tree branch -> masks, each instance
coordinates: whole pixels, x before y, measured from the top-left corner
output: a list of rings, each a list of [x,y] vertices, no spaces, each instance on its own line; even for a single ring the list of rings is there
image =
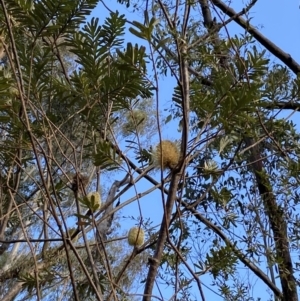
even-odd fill
[[[215,233],[225,242],[227,246],[229,246],[242,263],[243,263],[256,275],[273,291],[276,296],[281,298],[282,294],[280,290],[272,282],[266,274],[255,265],[249,261],[241,251],[237,249],[237,248],[217,226],[213,224],[202,215],[195,209],[191,208],[189,204],[181,200],[180,204],[190,212],[200,221],[209,228]]]
[[[256,179],[258,190],[263,202],[266,214],[268,216],[273,234],[273,238],[275,242],[276,257],[278,261],[277,263],[279,268],[279,275],[283,293],[284,301],[298,301],[297,288],[293,273],[293,269],[291,255],[289,251],[289,242],[287,236],[287,227],[283,211],[277,203],[271,187],[272,187],[269,178],[264,169],[259,147],[252,138],[245,138],[246,146],[251,147],[250,152],[250,160]]]
[[[247,31],[249,33],[268,50],[276,57],[280,60],[296,74],[300,73],[300,66],[291,56],[291,55],[285,52],[280,48],[268,39],[263,35],[256,29],[246,20],[238,15],[235,11],[220,0],[211,0],[212,3],[217,7],[224,13],[230,17],[232,17],[234,21]]]
[[[237,249],[237,248],[227,237],[220,229],[211,223],[204,217],[194,208],[189,204],[182,200],[176,199],[179,203],[181,205],[188,211],[192,213],[198,220],[202,222],[216,233],[226,244],[230,246],[233,251],[238,258],[243,263],[269,287],[273,291],[276,296],[281,297],[282,295],[281,291],[272,282],[265,273],[254,264],[247,259],[241,251]],[[145,179],[155,186],[159,184],[156,180],[151,177],[151,176],[147,174],[143,176]],[[136,166],[131,161],[131,165],[137,173],[142,174],[144,171]],[[169,195],[170,191],[162,186],[158,186],[165,194]]]

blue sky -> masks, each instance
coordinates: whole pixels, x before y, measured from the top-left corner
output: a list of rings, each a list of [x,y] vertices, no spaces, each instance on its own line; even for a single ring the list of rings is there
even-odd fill
[[[255,26],[269,39],[274,43],[292,56],[296,61],[300,63],[300,12],[298,0],[277,0],[273,1],[267,0],[258,0],[258,2],[251,11],[250,16],[252,18],[251,24]],[[161,193],[157,190],[140,200],[143,218],[150,218],[156,225],[160,223],[162,216],[162,212]],[[162,110],[170,106],[174,84],[174,80],[170,78],[165,78],[161,80],[160,98]],[[129,20],[138,20],[142,13],[132,13],[130,9],[126,9],[125,6],[119,5],[114,1],[107,0],[106,3],[108,7],[114,11],[117,10],[121,13],[124,13]],[[122,211],[122,216],[132,216],[136,217],[140,216],[137,202],[135,202]],[[100,18],[100,25],[108,14],[101,2],[91,15]],[[163,133],[165,138],[175,138],[178,134],[173,123],[165,127]],[[262,300],[267,300],[268,296],[265,291],[265,287],[260,285],[259,282],[255,288],[256,293],[253,295],[262,297]],[[230,35],[242,33],[245,31],[233,22],[228,27]],[[141,181],[137,186],[138,194],[153,186],[145,181]],[[242,8],[245,1],[233,0],[231,6],[237,13]],[[128,33],[125,38],[127,42],[137,43],[146,45],[143,41]],[[127,218],[121,218],[121,223],[125,230],[134,224],[134,221]],[[218,297],[214,294],[204,287],[204,292],[207,298],[212,298],[217,301],[222,300],[222,298]],[[121,202],[125,201],[134,195],[132,190],[121,197]],[[204,277],[200,279],[206,284],[210,283],[210,277]],[[251,278],[252,276],[245,273],[245,277]],[[296,121],[296,115],[292,118]],[[261,292],[258,288],[262,288]],[[165,290],[166,294],[169,291]],[[199,296],[196,294],[199,300]]]

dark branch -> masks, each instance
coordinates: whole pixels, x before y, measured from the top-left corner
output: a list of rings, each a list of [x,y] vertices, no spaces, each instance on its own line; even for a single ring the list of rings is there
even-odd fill
[[[291,55],[285,52],[280,48],[268,39],[257,30],[247,21],[243,18],[237,15],[235,11],[231,8],[221,1],[217,0],[211,0],[214,5],[220,9],[224,13],[230,17],[232,17],[236,23],[240,25],[243,28],[249,33],[268,50],[275,56],[279,59],[296,74],[300,73],[300,66],[291,56]]]
[[[44,242],[49,241],[47,242],[54,241],[63,241],[63,239],[61,238],[57,238],[55,239],[27,239],[29,240],[24,239],[8,240],[0,240],[0,243],[7,244],[20,243],[37,242]]]
[[[300,103],[281,102],[275,102],[273,103],[269,102],[268,104],[263,106],[264,108],[269,109],[278,109],[283,110],[281,109],[292,110],[300,110]]]

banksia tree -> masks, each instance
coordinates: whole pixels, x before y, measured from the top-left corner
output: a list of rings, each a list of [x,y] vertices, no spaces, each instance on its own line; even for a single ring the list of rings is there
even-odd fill
[[[130,229],[128,233],[128,241],[129,245],[134,246],[141,246],[144,242],[144,233],[143,229],[142,229],[138,227],[134,227]]]
[[[86,17],[99,1],[95,0],[81,1],[79,6],[76,1],[54,0],[18,2],[13,1],[3,2],[0,11],[0,166],[0,193],[2,202],[0,208],[0,300],[29,299],[61,299],[66,300],[109,299],[110,289],[115,290],[106,279],[107,271],[117,272],[114,256],[120,258],[121,264],[127,253],[115,253],[115,241],[109,243],[105,241],[107,235],[118,236],[118,228],[114,219],[114,198],[121,187],[130,181],[117,181],[117,173],[106,199],[111,202],[100,212],[101,199],[98,191],[86,195],[88,185],[101,186],[100,179],[110,176],[109,171],[122,166],[123,151],[113,138],[116,130],[122,128],[123,123],[116,123],[114,116],[128,111],[128,101],[139,98],[148,100],[152,95],[149,81],[138,68],[146,66],[144,46],[131,47],[131,42],[123,53],[123,36],[125,32],[126,19],[118,13],[111,13],[100,26],[100,19],[93,18],[88,22]],[[131,272],[131,265],[122,274],[116,284],[120,291],[127,293],[135,280],[128,276]],[[78,250],[70,246],[80,237]],[[108,254],[105,261],[97,260],[101,254]],[[94,246],[98,237],[102,238],[101,245]],[[48,271],[59,270],[60,276],[56,273],[50,275]],[[39,241],[33,245],[31,239]],[[126,286],[120,282],[126,279]],[[134,61],[127,62],[134,56]],[[137,124],[142,120],[138,117]],[[12,14],[16,20],[11,19]]]
[[[169,140],[163,140],[162,142],[157,145],[154,151],[153,156],[154,165],[163,169],[174,169],[177,165],[179,162],[180,157],[180,153],[178,147],[176,143]]]
[[[268,33],[261,34],[251,11],[258,1],[252,0],[234,10],[235,1],[214,0],[188,1],[117,1],[119,5],[127,5],[129,9],[118,7],[125,15],[118,14],[115,1],[88,0],[84,1],[56,0],[28,1],[3,0],[0,8],[0,300],[60,300],[64,301],[97,300],[131,300],[152,301],[159,292],[159,299],[193,300],[266,300],[299,301],[300,260],[298,255],[299,245],[299,190],[300,158],[298,117],[300,106],[300,64],[293,55],[297,47],[290,47],[289,55],[267,39]],[[281,32],[289,32],[292,38],[297,34],[291,23],[297,17],[290,9],[287,20],[281,15]],[[134,228],[122,240],[123,228],[127,222],[136,223]],[[275,0],[267,15],[262,14],[262,21],[272,17],[272,9],[277,6]],[[166,135],[175,135],[178,141],[162,139]],[[144,243],[144,232],[146,228],[150,239]],[[99,208],[100,195],[104,197],[106,202]],[[94,16],[86,17],[97,6]],[[232,32],[235,21],[240,28]],[[292,1],[286,1],[285,10],[290,6]],[[147,149],[157,140],[152,150]],[[154,167],[158,174],[150,173]]]

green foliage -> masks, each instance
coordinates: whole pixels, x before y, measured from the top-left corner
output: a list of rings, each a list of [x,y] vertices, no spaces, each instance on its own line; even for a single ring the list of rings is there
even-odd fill
[[[98,202],[96,200],[94,195],[91,195],[91,197],[84,197],[79,199],[79,202],[84,205],[84,207],[88,208],[89,209],[93,212],[97,211],[100,207]]]
[[[258,280],[271,291],[270,298],[296,291],[300,270],[299,258],[293,252],[299,248],[299,207],[300,137],[296,122],[289,120],[290,116],[298,114],[300,77],[291,72],[298,66],[283,53],[284,60],[272,65],[272,44],[268,43],[268,54],[261,37],[259,47],[249,22],[244,34],[231,36],[227,24],[247,15],[244,10],[233,18],[207,22],[207,16],[199,17],[199,12],[211,11],[200,2],[147,2],[142,21],[111,11],[106,19],[96,18],[86,19],[99,2],[88,0],[43,0],[39,1],[7,0],[0,13],[0,168],[0,236],[1,297],[8,298],[18,280],[22,286],[15,298],[34,299],[39,294],[39,298],[70,300],[96,300],[98,293],[104,299],[134,300],[133,289],[145,298],[153,294],[147,290],[157,282],[161,300],[167,296],[160,286],[166,286],[176,300],[192,301],[197,288],[201,299],[207,299],[201,285],[207,282],[218,297],[228,300],[254,300],[248,290]],[[169,139],[180,141],[185,156],[179,169],[162,172],[151,170],[154,152],[151,146]],[[150,239],[139,249],[128,249],[125,234],[128,220],[134,221],[145,230]],[[95,197],[86,196],[87,191],[97,191],[105,185],[103,194],[106,200],[100,210]],[[131,20],[129,32],[146,44],[131,42],[125,44],[126,24]],[[128,7],[131,3],[136,14],[143,3],[117,0]],[[173,95],[162,96],[168,84],[174,86]],[[159,189],[144,202],[143,197]],[[165,106],[166,117],[158,111]],[[78,206],[88,209],[80,213]],[[9,21],[5,16],[3,9],[7,10]],[[217,11],[212,9],[212,21]],[[276,48],[275,57],[282,53]]]
[[[205,261],[206,266],[211,267],[211,272],[215,280],[217,278],[219,274],[221,274],[225,275],[225,279],[229,279],[228,278],[229,275],[234,273],[236,264],[237,264],[238,259],[233,253],[230,247],[228,246],[224,246],[226,247],[220,247],[217,249],[211,249],[209,254],[206,255],[206,263]]]
[[[76,176],[82,169],[85,174],[94,173],[96,169],[106,172],[117,169],[122,165],[121,157],[111,141],[102,139],[105,131],[112,140],[117,114],[128,107],[128,103],[139,97],[149,98],[152,94],[149,81],[145,76],[147,55],[143,46],[128,44],[124,52],[125,17],[117,12],[111,14],[101,24],[97,17],[86,23],[86,18],[99,1],[6,1],[7,9],[12,23],[8,26],[2,10],[0,15],[1,29],[1,48],[4,42],[9,51],[1,57],[0,80],[0,135],[1,195],[0,222],[5,239],[22,239],[20,244],[7,243],[1,250],[1,269],[11,276],[1,281],[5,288],[0,293],[2,298],[17,279],[22,283],[23,293],[29,298],[37,294],[37,288],[43,291],[42,298],[49,294],[51,299],[57,291],[66,299],[73,300],[74,293],[69,276],[73,267],[77,286],[81,295],[94,298],[95,290],[83,271],[93,275],[93,268],[86,250],[69,249],[70,241],[63,239],[83,228],[87,228],[88,247],[93,255],[99,271],[93,281],[98,281],[103,292],[108,295],[108,273],[104,272],[106,263],[117,262],[112,253],[105,263],[99,260],[99,249],[93,247],[93,237],[97,235],[94,218],[77,213],[75,194],[82,205],[94,212],[100,209],[94,198],[83,197],[87,185],[96,185],[95,175],[90,183],[81,183],[81,178]],[[126,279],[132,268],[119,277],[128,290],[135,279]],[[34,274],[34,263],[26,257],[33,249],[39,268]],[[27,242],[32,238],[41,238],[31,250]],[[79,234],[74,239],[79,239],[76,245],[83,244]],[[108,224],[106,233],[112,233],[112,226]],[[24,261],[15,261],[23,255]],[[65,247],[69,250],[66,258]],[[136,276],[140,271],[136,268]]]
[[[149,164],[149,165],[153,163],[153,157],[151,151],[150,149],[150,151],[146,149],[142,149],[136,159],[137,159],[139,163],[145,162]]]
[[[125,51],[123,52],[117,49],[117,53],[120,59],[118,66],[120,69],[125,71],[128,70],[136,71],[139,70],[143,72],[146,72],[146,62],[145,60],[146,56],[145,52],[146,48],[143,46],[138,47],[138,43],[133,47],[131,43],[127,43],[127,47]]]
[[[31,32],[35,38],[43,36],[50,36],[54,35],[58,36],[63,33],[71,32],[79,27],[84,22],[87,15],[89,15],[92,10],[96,5],[98,1],[92,0],[78,0],[72,1],[68,0],[60,1],[49,1],[45,0],[37,1],[32,1],[23,0],[19,1],[7,1],[9,12],[14,17],[15,21],[20,23],[19,26],[26,26]]]
[[[40,286],[41,286],[45,285],[49,283],[52,283],[55,278],[55,274],[52,272],[46,269],[44,269],[35,275],[28,273],[21,274],[18,280],[18,281],[22,282],[22,285],[24,289],[25,289],[31,294],[35,288],[38,282]]]
[[[123,130],[124,135],[129,135],[133,133],[142,133],[145,129],[145,125],[147,121],[147,113],[140,110],[134,110],[130,112],[128,112],[126,117],[127,121],[124,125],[122,130]]]
[[[94,161],[94,165],[101,167],[102,169],[113,170],[120,167],[121,162],[122,160],[120,156],[118,154],[116,149],[111,147],[111,143],[108,142],[103,140],[98,143],[95,154],[93,155]]]
[[[120,47],[123,43],[123,39],[121,38],[124,34],[125,24],[124,16],[117,13],[111,13],[110,17],[107,18],[103,26],[99,26],[99,18],[92,18],[90,22],[83,27],[83,29],[75,33],[74,36],[69,38],[68,46],[72,47],[72,50],[78,57],[77,61],[86,74],[90,74],[91,71],[94,76],[91,79],[91,87],[97,84],[104,74],[107,74],[107,63],[104,61],[107,60],[109,55],[116,47]]]
[[[129,28],[129,31],[136,36],[142,39],[144,39],[148,41],[149,42],[151,41],[152,33],[155,27],[159,22],[159,20],[158,20],[153,17],[149,20],[148,12],[146,10],[145,13],[145,24],[142,24],[136,21],[133,22],[133,24],[138,30],[132,27]]]

